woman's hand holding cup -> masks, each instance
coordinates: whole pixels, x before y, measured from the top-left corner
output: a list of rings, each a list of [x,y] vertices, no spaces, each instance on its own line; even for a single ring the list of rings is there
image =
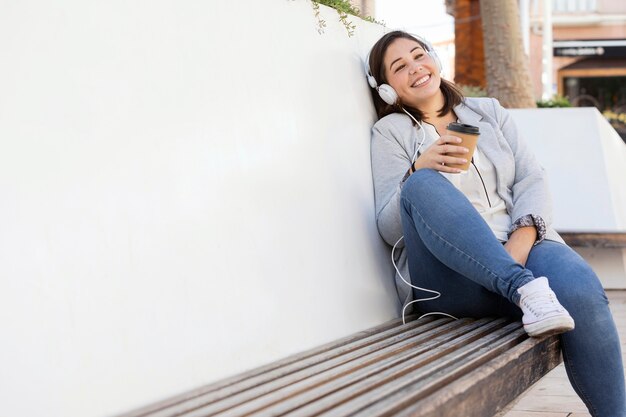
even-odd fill
[[[442,135],[442,136],[419,156],[413,165],[415,170],[428,168],[447,173],[459,173],[463,171],[459,168],[447,166],[451,164],[462,165],[466,163],[467,159],[458,156],[470,152],[467,148],[456,145],[462,142],[461,138],[451,135]],[[451,156],[447,154],[456,154],[457,156]]]

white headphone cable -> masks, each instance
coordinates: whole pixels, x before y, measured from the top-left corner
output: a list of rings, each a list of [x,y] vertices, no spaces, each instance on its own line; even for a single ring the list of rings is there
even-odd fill
[[[410,287],[419,290],[431,293],[436,295],[431,297],[421,298],[410,302],[405,304],[402,310],[402,318],[403,324],[406,324],[405,317],[405,312],[407,307],[412,304],[423,301],[435,300],[441,296],[441,293],[437,291],[424,288],[413,285],[406,280],[402,275],[397,266],[395,262],[395,250],[397,246],[404,237],[402,235],[394,245],[392,249],[391,255],[391,259],[394,267],[397,273],[404,283],[405,283]],[[453,319],[458,320],[458,318],[454,316],[444,312],[430,312],[422,315],[416,320],[418,320],[424,317],[432,315],[443,315],[449,317]]]
[[[426,136],[425,130],[421,122],[417,121],[414,116],[410,113],[402,106],[400,106],[403,111],[419,126],[419,129],[421,133],[421,138],[419,144],[412,157],[411,162],[414,163],[417,157],[417,155],[423,144],[425,140]]]
[[[391,259],[394,267],[398,275],[402,280],[405,283],[410,287],[416,289],[434,294],[434,296],[414,300],[404,305],[402,311],[402,318],[403,324],[406,324],[405,316],[405,312],[408,306],[417,302],[434,300],[440,297],[441,293],[436,291],[412,285],[402,275],[395,262],[395,250],[397,246],[404,237],[405,236],[401,236],[392,248]],[[420,122],[402,106],[400,106],[403,111],[418,125],[421,135],[420,141],[412,157],[411,162],[414,163],[417,157],[418,153],[425,141],[426,133],[422,123]],[[429,312],[420,316],[417,320],[432,315],[443,315],[456,320],[459,319],[454,316],[444,312]]]
[[[412,285],[402,275],[395,262],[395,250],[397,246],[404,237],[405,236],[401,236],[392,248],[391,259],[394,267],[398,275],[409,287],[435,294],[433,297],[430,297],[414,300],[404,305],[402,312],[402,316],[403,324],[406,324],[405,317],[405,311],[409,305],[422,301],[427,301],[436,299],[440,297],[442,294],[436,291]],[[421,132],[421,136],[419,144],[415,151],[411,160],[414,164],[418,153],[424,143],[426,136],[425,130],[422,124],[401,105],[402,110],[418,125]],[[457,318],[447,313],[441,312],[432,312],[421,315],[418,319],[431,315],[442,315],[457,319]]]

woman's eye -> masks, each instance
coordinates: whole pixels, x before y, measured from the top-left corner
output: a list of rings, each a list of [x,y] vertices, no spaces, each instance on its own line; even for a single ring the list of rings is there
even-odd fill
[[[416,55],[414,59],[416,60],[420,59],[425,55],[422,53],[420,53]]]
[[[402,65],[397,66],[395,72],[397,72],[404,68],[405,66],[404,64],[400,64]]]

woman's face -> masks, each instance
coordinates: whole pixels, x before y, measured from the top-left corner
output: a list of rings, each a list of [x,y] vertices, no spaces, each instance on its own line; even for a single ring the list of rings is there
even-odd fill
[[[438,68],[434,60],[419,43],[413,40],[404,38],[398,38],[390,44],[385,53],[383,60],[386,78],[389,84],[398,94],[401,103],[417,108],[434,96],[441,93],[439,89],[441,80]]]

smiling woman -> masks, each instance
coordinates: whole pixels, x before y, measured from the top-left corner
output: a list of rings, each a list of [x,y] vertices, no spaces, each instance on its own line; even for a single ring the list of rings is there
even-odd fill
[[[373,47],[367,61],[367,76],[379,120],[372,128],[371,153],[377,224],[381,236],[392,247],[392,256],[396,265],[396,286],[405,310],[417,302],[420,313],[473,318],[504,316],[521,318],[527,333],[534,338],[559,333],[566,367],[572,385],[594,416],[626,416],[626,396],[619,338],[601,284],[592,269],[569,247],[552,227],[551,200],[543,170],[521,137],[508,111],[493,98],[465,98],[453,84],[441,78],[441,67],[431,45],[425,40],[401,31],[386,33]],[[461,137],[473,136],[474,144],[479,133],[477,148],[472,153]]]
[[[419,105],[420,97],[427,97],[440,89],[442,93],[443,105],[440,110],[446,115],[454,106],[460,104],[462,97],[460,90],[451,83],[441,77],[441,63],[433,47],[428,41],[400,31],[396,31],[382,39],[372,48],[368,63],[372,77],[381,83],[390,85],[399,97],[390,104],[386,102],[377,94],[372,95],[377,113],[380,118],[399,110],[398,103],[403,102],[403,108],[420,122],[425,116]],[[386,66],[385,60],[392,56],[395,57]],[[421,81],[420,86],[413,86],[417,81]],[[419,79],[415,78],[420,75]]]

